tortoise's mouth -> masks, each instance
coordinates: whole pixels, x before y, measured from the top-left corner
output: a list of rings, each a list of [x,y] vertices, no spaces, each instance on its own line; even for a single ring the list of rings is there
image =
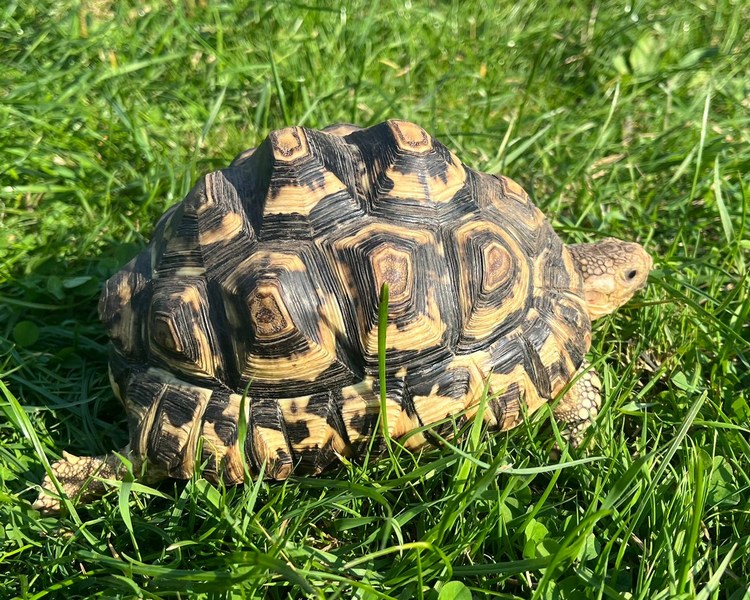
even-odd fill
[[[588,288],[585,292],[585,298],[590,318],[592,321],[596,319],[609,314],[618,308],[620,304],[616,300],[612,298],[612,293],[606,293],[602,291]]]

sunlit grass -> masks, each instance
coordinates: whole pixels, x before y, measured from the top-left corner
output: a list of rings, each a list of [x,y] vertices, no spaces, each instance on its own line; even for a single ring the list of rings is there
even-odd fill
[[[411,598],[583,598],[749,598],[750,570],[750,359],[747,213],[750,202],[750,9],[743,2],[657,3],[476,2],[440,3],[382,1],[331,7],[271,2],[238,6],[211,2],[133,5],[91,0],[11,4],[0,11],[0,406],[7,418],[0,427],[0,597],[156,597],[224,594],[240,597]],[[200,174],[226,165],[237,153],[258,143],[271,129],[292,123],[315,127],[341,121],[369,125],[390,117],[414,119],[475,168],[510,175],[526,188],[566,241],[589,241],[610,235],[642,242],[657,261],[648,289],[613,316],[596,322],[592,355],[604,382],[605,404],[584,448],[555,462],[548,457],[556,438],[547,409],[509,434],[487,436],[470,424],[466,437],[416,457],[393,445],[386,460],[347,464],[324,477],[223,488],[202,480],[123,485],[101,500],[61,517],[42,517],[30,508],[47,464],[65,450],[90,456],[122,447],[127,438],[124,414],[108,387],[105,340],[95,312],[101,283],[145,244],[159,215],[187,192]]]

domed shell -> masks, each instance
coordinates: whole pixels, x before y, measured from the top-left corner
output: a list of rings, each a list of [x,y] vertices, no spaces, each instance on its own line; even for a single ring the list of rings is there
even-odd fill
[[[255,472],[282,479],[294,469],[316,474],[340,455],[356,456],[374,433],[380,408],[377,345],[380,290],[387,283],[390,291],[386,337],[386,423],[391,436],[404,438],[405,446],[416,449],[431,440],[429,432],[412,433],[417,428],[443,421],[438,432],[472,416],[487,384],[490,398],[483,419],[496,429],[509,429],[560,391],[579,367],[589,346],[591,327],[582,298],[582,282],[565,247],[524,191],[513,180],[472,171],[439,142],[412,123],[392,120],[366,129],[341,124],[322,131],[293,127],[272,132],[257,149],[243,153],[226,169],[205,175],[185,199],[162,216],[149,247],[106,283],[99,309],[111,340],[110,369],[113,386],[129,414],[131,450],[168,475],[183,478],[191,475],[199,443],[209,474],[232,483],[243,480],[242,452]],[[246,439],[238,439],[238,421],[248,423]]]

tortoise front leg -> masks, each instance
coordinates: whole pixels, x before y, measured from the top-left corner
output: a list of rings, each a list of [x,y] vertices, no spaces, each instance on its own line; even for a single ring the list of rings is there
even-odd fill
[[[113,453],[105,455],[89,457],[79,457],[63,451],[63,458],[52,464],[52,470],[66,495],[72,499],[78,497],[83,500],[93,499],[102,495],[106,492],[106,485],[97,478],[115,480],[121,480],[127,471],[120,457]],[[42,489],[37,499],[33,504],[33,508],[44,513],[58,513],[61,508],[61,502],[57,495],[57,490],[49,476],[45,475],[42,485]],[[125,447],[119,453],[133,460],[129,447]],[[134,468],[136,473],[140,471],[140,461],[134,461]]]
[[[601,406],[601,382],[596,372],[589,368],[589,362],[585,360],[576,374],[574,383],[553,410],[554,417],[563,424],[562,435],[573,447],[579,446],[583,439],[586,430],[590,427],[598,413]]]

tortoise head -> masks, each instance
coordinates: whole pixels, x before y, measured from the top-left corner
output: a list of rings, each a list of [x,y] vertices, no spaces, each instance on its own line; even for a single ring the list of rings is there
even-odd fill
[[[595,243],[567,245],[568,249],[578,270],[583,278],[584,295],[589,311],[589,315],[592,320],[611,313],[625,303],[639,290],[645,286],[653,263],[652,259],[640,244],[622,241],[614,238],[607,238]]]

